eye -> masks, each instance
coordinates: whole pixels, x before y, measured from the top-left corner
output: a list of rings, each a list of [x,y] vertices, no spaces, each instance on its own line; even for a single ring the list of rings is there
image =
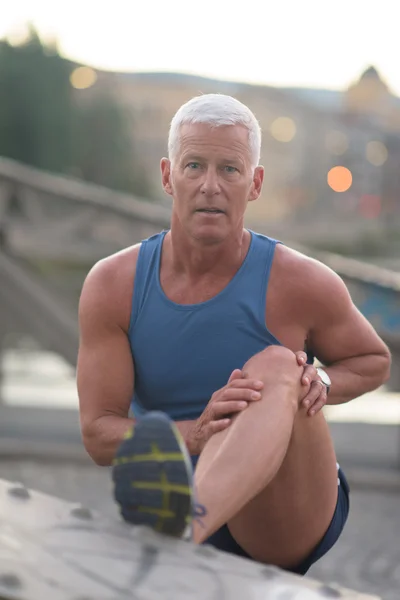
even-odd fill
[[[233,173],[237,172],[238,170],[237,168],[230,165],[226,165],[224,168],[225,171],[230,174]]]
[[[187,168],[191,170],[196,170],[200,168],[200,163],[196,162],[191,162],[187,164],[186,167]]]

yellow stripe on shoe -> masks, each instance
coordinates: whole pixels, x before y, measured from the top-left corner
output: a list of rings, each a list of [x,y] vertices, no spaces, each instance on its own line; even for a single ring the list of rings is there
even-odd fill
[[[159,462],[172,461],[183,461],[182,453],[154,453],[150,452],[150,453],[138,455],[126,456],[118,457],[113,460],[113,464],[126,464],[132,462],[159,461]]]
[[[131,486],[138,489],[153,490],[159,490],[164,493],[175,492],[182,494],[191,496],[192,491],[191,487],[182,485],[175,485],[168,482],[152,482],[140,481],[138,482],[133,482]]]

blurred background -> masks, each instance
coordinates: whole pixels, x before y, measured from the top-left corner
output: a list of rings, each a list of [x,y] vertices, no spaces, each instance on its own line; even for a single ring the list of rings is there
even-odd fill
[[[394,371],[388,385],[349,404],[325,409],[340,461],[347,471],[353,488],[352,513],[345,533],[336,548],[312,570],[313,575],[327,581],[334,580],[356,589],[378,593],[385,599],[397,598],[400,587],[400,291],[400,78],[395,41],[399,32],[391,2],[382,0],[374,11],[358,0],[337,2],[331,8],[314,0],[284,1],[274,5],[250,0],[238,11],[226,2],[189,5],[180,0],[164,3],[153,0],[137,5],[124,0],[116,0],[107,7],[89,0],[53,6],[44,1],[14,1],[1,9],[0,30],[0,476],[73,500],[81,500],[115,515],[110,496],[109,471],[90,464],[80,443],[75,372],[78,337],[76,313],[80,290],[86,273],[98,259],[169,226],[170,203],[160,186],[159,161],[166,153],[169,122],[180,105],[197,94],[215,92],[233,95],[254,110],[263,131],[262,160],[266,173],[262,198],[248,206],[247,226],[276,237],[327,263],[343,277],[356,304],[391,347]]]

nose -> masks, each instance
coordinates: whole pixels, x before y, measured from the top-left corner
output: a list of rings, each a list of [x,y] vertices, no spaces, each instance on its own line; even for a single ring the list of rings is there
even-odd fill
[[[201,184],[200,192],[206,196],[212,196],[216,195],[220,193],[220,188],[218,174],[216,170],[210,167],[208,167],[205,172],[203,180]]]

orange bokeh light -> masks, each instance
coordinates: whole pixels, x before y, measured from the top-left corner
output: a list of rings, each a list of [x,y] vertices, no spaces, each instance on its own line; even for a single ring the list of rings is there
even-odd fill
[[[345,192],[351,187],[352,183],[352,175],[351,171],[347,168],[342,166],[336,166],[331,169],[328,173],[327,178],[328,185],[336,192]]]

